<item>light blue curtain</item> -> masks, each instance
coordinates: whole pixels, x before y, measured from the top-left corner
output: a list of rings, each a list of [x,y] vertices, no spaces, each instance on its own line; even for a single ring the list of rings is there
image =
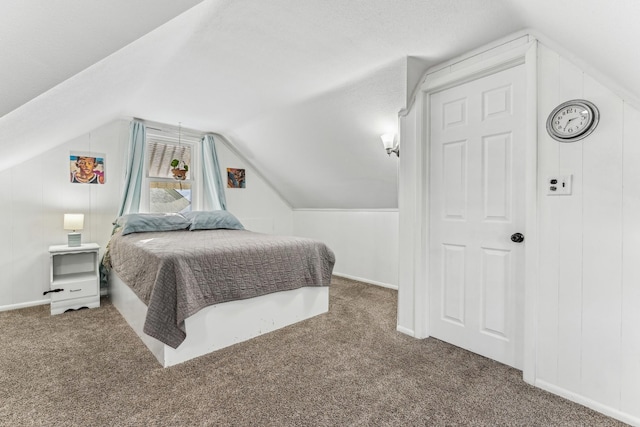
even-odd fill
[[[205,135],[202,140],[202,157],[203,189],[203,199],[205,209],[212,210],[226,210],[226,200],[223,183],[220,169],[213,135]]]
[[[126,171],[123,196],[118,214],[118,216],[130,213],[135,213],[139,212],[140,206],[141,190],[143,175],[144,151],[146,135],[146,129],[144,124],[138,120],[133,120],[130,125],[130,130],[129,149],[126,164]]]

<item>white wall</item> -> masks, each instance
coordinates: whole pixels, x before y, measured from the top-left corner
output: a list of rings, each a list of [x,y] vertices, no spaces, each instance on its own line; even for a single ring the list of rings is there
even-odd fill
[[[538,386],[632,424],[640,426],[640,238],[640,112],[602,83],[603,78],[595,79],[578,66],[539,43],[536,73],[528,101],[537,100],[537,236],[527,236],[527,242],[538,241],[537,269],[526,273],[536,278],[527,306],[533,308],[530,317],[534,345],[532,349],[533,370],[526,378]],[[418,309],[427,298],[425,267],[421,252],[426,234],[422,198],[426,158],[421,141],[426,127],[424,106],[417,102],[401,120],[403,154],[400,172],[400,268],[398,330],[417,336],[428,336],[428,328],[424,312]],[[568,144],[559,143],[547,136],[545,125],[548,114],[560,103],[573,98],[583,98],[594,102],[600,109],[601,119],[596,131],[584,140]],[[573,196],[546,196],[544,182],[549,175],[573,174]]]
[[[219,165],[223,172],[224,181],[226,187],[226,168],[236,168],[245,169],[246,179],[246,188],[225,188],[225,194],[227,202],[227,209],[237,217],[247,229],[258,232],[283,235],[293,235],[292,216],[292,208],[268,182],[233,148],[229,142],[222,138],[216,137],[216,149],[219,160]]]
[[[640,254],[640,112],[568,60],[541,44],[538,57],[538,109],[540,120],[538,124],[539,184],[544,189],[544,178],[554,174],[573,174],[573,195],[564,197],[549,197],[539,191],[540,261],[537,321],[537,385],[562,394],[574,394],[577,399],[589,399],[585,403],[635,417],[635,424],[640,422]],[[577,98],[586,99],[596,104],[602,116],[596,132],[584,140],[569,144],[557,143],[547,135],[544,121],[552,109],[563,101]]]
[[[99,243],[102,254],[111,234],[112,224],[118,211],[124,177],[123,163],[129,136],[129,118],[114,121],[0,173],[0,179],[4,184],[0,189],[0,199],[4,203],[0,213],[0,232],[5,241],[0,250],[0,311],[49,302],[42,294],[49,286],[49,259],[48,248],[51,244],[66,244],[67,232],[62,227],[64,213],[85,213],[85,228],[82,232],[82,241]],[[241,219],[247,228],[257,231],[292,235],[291,209],[262,178],[221,140],[216,143],[221,168],[233,167],[246,168],[247,189],[225,189],[229,210]],[[106,180],[105,185],[92,185],[70,184],[69,179],[69,155],[71,151],[85,151],[105,154]]]
[[[47,302],[50,301],[41,294],[49,288],[49,259],[48,246],[56,244],[66,244],[67,231],[63,230],[63,213],[85,213],[85,227],[82,231],[82,242],[98,242],[103,251],[111,232],[111,224],[118,209],[123,176],[122,165],[124,141],[128,138],[128,121],[118,120],[60,145],[25,162],[0,172],[0,179],[4,184],[0,189],[0,197],[4,205],[0,212],[0,231],[5,240],[0,250],[0,310]],[[106,180],[105,185],[92,185],[70,184],[69,179],[69,151],[87,151],[105,154]]]
[[[293,229],[296,236],[313,238],[324,242],[332,249],[336,257],[336,263],[334,267],[334,274],[383,286],[397,289],[398,261],[398,210],[300,210],[293,210]]]
[[[423,212],[416,196],[422,192],[424,180],[419,178],[419,173],[422,156],[422,147],[420,143],[421,123],[419,116],[422,111],[419,105],[415,105],[401,119],[399,138],[401,142],[402,154],[399,171],[399,178],[400,187],[398,196],[399,214],[399,261],[398,284],[398,330],[409,335],[420,337],[422,334],[417,325],[422,324],[421,318],[427,314],[415,309],[416,302],[419,297],[421,281],[419,271],[423,263],[418,259],[421,252],[419,248],[422,243],[422,239],[417,237],[416,232],[421,233],[423,222]]]

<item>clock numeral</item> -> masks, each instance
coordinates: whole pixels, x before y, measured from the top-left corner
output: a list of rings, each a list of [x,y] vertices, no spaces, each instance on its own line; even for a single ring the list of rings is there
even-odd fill
[[[561,142],[569,142],[583,138],[593,131],[598,122],[599,117],[599,113],[597,108],[589,102],[584,100],[574,100],[560,104],[557,108],[552,111],[547,120],[547,129],[551,137]]]

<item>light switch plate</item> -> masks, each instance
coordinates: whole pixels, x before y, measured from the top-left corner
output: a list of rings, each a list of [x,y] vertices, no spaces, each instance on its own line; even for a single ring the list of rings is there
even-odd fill
[[[559,175],[555,176],[548,177],[546,184],[547,190],[547,195],[572,195],[572,175]]]

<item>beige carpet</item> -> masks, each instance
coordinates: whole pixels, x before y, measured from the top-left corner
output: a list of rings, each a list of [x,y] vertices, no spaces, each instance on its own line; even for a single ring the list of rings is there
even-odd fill
[[[84,310],[51,317],[48,305],[0,313],[0,426],[189,426],[193,425],[284,426],[431,426],[450,425],[598,426],[622,424],[586,408],[529,386],[522,381],[521,372],[434,339],[416,340],[395,331],[396,291],[334,277],[329,313],[171,368],[161,367],[106,298],[100,309]]]

